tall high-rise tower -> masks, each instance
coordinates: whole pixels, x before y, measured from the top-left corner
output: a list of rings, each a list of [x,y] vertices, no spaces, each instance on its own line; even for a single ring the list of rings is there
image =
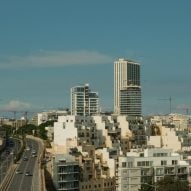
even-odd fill
[[[119,114],[133,116],[141,116],[141,95],[140,74],[140,64],[137,63],[133,61],[120,58],[120,59],[114,62],[114,110],[115,114]]]
[[[99,100],[98,93],[96,92],[91,92],[90,87],[89,89],[89,84],[85,84],[84,86],[76,86],[72,88],[71,89],[71,114],[74,115],[89,116],[94,115],[99,113]]]

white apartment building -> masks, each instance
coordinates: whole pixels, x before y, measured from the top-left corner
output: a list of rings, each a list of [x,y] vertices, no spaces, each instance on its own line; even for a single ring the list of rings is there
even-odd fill
[[[54,123],[54,136],[53,147],[55,151],[55,153],[67,153],[70,148],[77,146],[77,129],[75,125],[76,120],[77,116],[72,116],[68,115],[66,116],[60,116],[58,117],[58,121]]]
[[[68,111],[64,110],[51,110],[47,111],[44,111],[36,114],[38,115],[34,118],[37,118],[35,119],[37,124],[35,125],[39,125],[48,121],[53,120],[57,120],[58,116],[67,115],[68,113]]]
[[[174,150],[174,151],[187,150],[191,150],[191,139],[189,127],[189,116],[180,114],[168,114],[170,115],[153,116],[150,120],[150,124],[148,128],[148,138],[147,143],[148,145],[152,145],[156,147],[166,148],[170,148]]]
[[[90,87],[89,89],[89,84],[85,84],[84,86],[76,86],[71,88],[71,114],[73,115],[88,116],[95,115],[99,113],[99,100],[98,93],[96,92],[91,92]]]
[[[79,183],[79,190],[96,191],[98,190],[103,191],[115,191],[115,160],[111,158],[109,152],[107,148],[103,148],[103,143],[108,147],[112,147],[112,143],[110,138],[105,128],[107,123],[105,117],[106,116],[77,116],[69,115],[67,116],[58,116],[58,122],[54,122],[54,145],[53,143],[54,156],[57,156],[59,154],[64,154],[63,156],[67,154],[75,156],[78,161],[83,175],[83,179]],[[55,184],[61,189],[67,189],[68,186],[74,186],[67,183],[67,179],[63,179],[68,175],[62,175],[62,173],[58,171],[60,167],[65,168],[70,165],[69,161],[65,164],[61,158],[54,164]],[[62,172],[66,174],[66,172]]]
[[[76,158],[72,156],[67,154],[62,154],[58,155],[59,154],[55,155],[52,161],[52,176],[54,185],[57,191],[79,191],[79,182],[80,178],[79,174],[80,174],[79,162],[74,159]]]
[[[141,99],[141,95],[140,74],[140,64],[137,63],[133,61],[122,58],[121,58],[114,62],[114,110],[115,114],[119,114],[133,116],[141,116],[141,104],[142,106]]]
[[[55,152],[60,152],[62,153],[67,151],[71,146],[75,147],[76,146],[82,146],[85,144],[90,145],[94,145],[96,149],[102,147],[105,148],[116,148],[121,152],[126,153],[130,148],[130,140],[133,136],[131,131],[129,128],[129,124],[126,116],[113,116],[115,117],[98,115],[92,116],[80,116],[68,115],[66,116],[59,116],[58,121],[54,123],[54,138],[53,145]]]
[[[89,116],[83,117],[85,116],[79,116],[69,115],[67,116],[62,116],[58,117],[58,122],[54,122],[54,145],[60,146],[67,145],[65,144],[69,142],[69,140],[76,140],[76,146],[77,144],[81,145],[85,143],[86,144],[92,144],[98,147],[103,144],[103,141],[106,145],[111,147],[111,141],[109,137],[105,138],[103,137],[108,136],[107,131],[105,128],[105,124],[102,120],[102,116]]]
[[[183,158],[180,154],[176,153],[171,149],[151,148],[152,149],[139,150],[135,150],[130,152],[125,156],[119,156],[118,163],[119,166],[118,171],[118,182],[116,182],[117,186],[117,191],[136,191],[140,189],[142,184],[149,183],[155,184],[159,180],[163,178],[168,175],[174,177],[178,178],[181,180],[189,180],[189,175],[191,171],[191,167]]]
[[[171,129],[163,126],[159,126],[160,130],[160,135],[153,135],[148,136],[147,145],[154,146],[154,147],[158,147],[170,149],[173,149],[173,151],[181,151],[181,140],[176,134],[175,128],[174,130],[173,128]]]
[[[164,115],[152,116],[151,121],[152,124],[162,123],[163,126],[171,126],[177,130],[177,131],[182,130],[187,130],[189,125],[190,116],[189,115],[185,115],[174,113],[172,113],[168,115]]]

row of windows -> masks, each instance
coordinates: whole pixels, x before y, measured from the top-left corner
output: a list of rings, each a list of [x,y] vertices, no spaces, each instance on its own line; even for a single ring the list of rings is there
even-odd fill
[[[87,189],[90,188],[88,189],[93,188],[101,188],[102,187],[101,184],[96,184],[94,185],[82,185],[81,188],[83,189]],[[108,182],[106,183],[105,181],[104,186],[104,187],[113,186],[114,186],[114,183],[112,182]]]
[[[153,157],[164,157],[168,156],[168,153],[155,153],[154,152]]]
[[[183,168],[178,168],[176,172],[175,169],[176,168],[170,168],[166,169],[160,168],[156,169],[156,174],[157,176],[167,174],[173,174],[177,173],[182,174],[187,174],[187,168],[185,167]]]
[[[128,167],[129,168],[133,167],[133,162],[122,162],[122,166],[123,168]]]
[[[153,161],[139,161],[138,163],[137,161],[137,166],[152,166],[153,165]]]
[[[78,172],[79,170],[79,166],[61,166],[59,167],[58,168],[58,173],[71,172]]]
[[[165,160],[161,160],[161,165],[167,165],[167,161]],[[178,161],[176,160],[172,160],[172,164],[171,162],[172,165],[177,165],[178,163]]]
[[[137,164],[137,166],[152,166],[153,165],[153,161],[138,161]],[[129,168],[133,166],[133,163],[131,162],[125,163],[127,162],[122,162],[122,166],[123,168],[128,167]],[[162,166],[167,165],[167,161],[165,160],[161,160],[161,164]],[[172,165],[177,165],[178,163],[178,161],[176,160],[172,160]]]
[[[70,189],[73,188],[79,187],[79,182],[69,182],[65,183],[59,183],[59,189],[66,188]]]

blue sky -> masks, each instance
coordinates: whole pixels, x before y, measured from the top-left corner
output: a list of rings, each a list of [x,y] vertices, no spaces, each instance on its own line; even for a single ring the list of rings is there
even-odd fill
[[[191,104],[191,90],[190,86],[191,82],[190,74],[191,68],[190,62],[191,38],[191,26],[190,22],[191,14],[191,1],[168,0],[156,1],[150,0],[140,1],[136,0],[106,1],[93,1],[85,0],[77,1],[71,0],[69,1],[37,0],[30,1],[22,0],[16,1],[4,1],[0,2],[0,90],[0,104],[1,110],[29,110],[68,107],[70,106],[70,88],[76,85],[89,83],[92,90],[100,92],[99,93],[102,110],[113,110],[113,62],[120,57],[124,57],[129,59],[133,59],[141,64],[141,74],[143,101],[143,114],[169,113],[169,104],[168,100],[158,100],[172,97],[172,107],[174,112],[185,113],[184,108],[190,108]]]

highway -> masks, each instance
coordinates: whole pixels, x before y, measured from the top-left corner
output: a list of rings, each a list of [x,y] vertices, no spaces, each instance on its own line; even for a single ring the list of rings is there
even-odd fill
[[[13,139],[9,138],[7,141],[6,146],[4,150],[0,152],[0,183],[2,182],[5,177],[7,172],[9,168],[13,163],[14,157],[15,155],[13,154],[17,154],[19,149],[21,146],[21,144],[19,140],[15,139]]]
[[[17,167],[11,182],[8,188],[8,191],[38,191],[40,187],[39,186],[39,174],[38,165],[39,159],[40,143],[35,140],[27,138],[26,144],[26,148],[20,161]]]

